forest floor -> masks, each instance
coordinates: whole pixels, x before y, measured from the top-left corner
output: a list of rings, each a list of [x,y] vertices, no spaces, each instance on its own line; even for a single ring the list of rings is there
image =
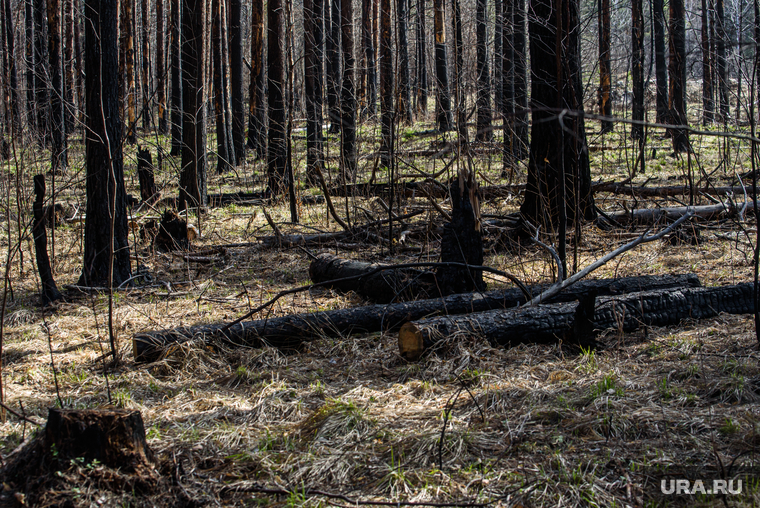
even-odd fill
[[[299,350],[210,348],[191,343],[156,363],[138,364],[132,358],[131,336],[143,331],[233,320],[280,291],[308,284],[309,256],[301,249],[266,248],[257,238],[273,234],[261,210],[264,205],[283,233],[338,230],[322,204],[300,206],[301,224],[291,224],[287,205],[251,201],[211,209],[192,220],[202,233],[192,244],[195,252],[228,244],[208,262],[187,261],[181,254],[156,251],[133,231],[137,261],[150,276],[113,295],[113,322],[121,361],[104,369],[103,353],[108,350],[108,295],[67,292],[68,300],[43,310],[38,305],[39,284],[28,234],[12,263],[2,339],[2,389],[6,406],[44,425],[49,407],[92,408],[111,406],[141,411],[149,445],[157,456],[160,481],[132,481],[101,465],[75,462],[44,478],[28,478],[26,485],[3,483],[2,499],[32,506],[346,506],[372,502],[459,506],[581,506],[712,505],[755,506],[760,502],[760,476],[745,478],[741,495],[662,495],[661,479],[721,479],[749,460],[756,464],[760,438],[760,359],[752,316],[728,316],[629,333],[602,331],[598,350],[577,352],[558,345],[523,345],[504,350],[477,338],[451,337],[446,346],[412,364],[399,357],[395,332],[317,339]],[[755,220],[753,215],[702,225],[698,245],[655,242],[633,249],[595,272],[591,278],[695,272],[706,286],[751,281]],[[712,185],[736,184],[736,175],[748,171],[749,146],[737,140],[695,135],[693,156],[672,157],[669,141],[650,131],[646,173],[633,179],[651,186],[685,183],[691,165],[696,181],[708,174]],[[379,243],[332,245],[308,250],[382,262],[437,261],[441,216],[424,197],[402,199],[401,213],[425,209],[408,223],[415,234],[392,255]],[[48,166],[45,151],[20,149],[3,171],[3,262],[30,220],[31,176]],[[500,238],[487,237],[485,264],[513,274],[526,283],[552,282],[556,269],[545,251],[531,247],[510,250]],[[613,135],[589,135],[594,181],[628,179],[635,156],[621,124]],[[70,221],[55,229],[54,269],[59,287],[76,284],[81,266],[82,222]],[[606,231],[588,223],[579,242],[572,239],[567,249],[579,269],[640,234],[644,228]],[[442,169],[449,158],[412,157],[403,151],[429,148],[443,136],[414,134],[431,126],[418,124],[399,133],[400,174],[416,180]],[[282,298],[266,314],[272,316],[356,306],[365,303],[356,295],[317,289]],[[209,158],[210,193],[263,189],[265,165],[251,158],[234,172],[217,176],[213,157]],[[72,141],[70,173],[56,178],[57,201],[84,210],[82,144]],[[4,465],[40,428],[8,414],[0,426],[0,457]],[[340,213],[359,223],[386,216],[377,198],[335,198]],[[667,198],[647,201],[598,193],[595,201],[602,210],[679,204]],[[480,184],[504,183],[500,154],[475,157]],[[517,193],[482,203],[483,214],[501,217],[518,210],[522,197]],[[166,157],[156,179],[165,198],[176,195],[177,161]],[[138,197],[134,147],[126,147],[127,191]],[[361,130],[362,154],[375,153],[375,124]],[[304,133],[296,132],[294,167],[303,173]],[[137,226],[161,215],[161,203],[133,215]],[[17,167],[24,167],[20,218],[13,188]],[[156,162],[156,146],[168,147],[167,139],[144,136]],[[360,181],[365,181],[375,161],[362,155]],[[524,161],[510,174],[514,184],[526,181]],[[489,289],[509,286],[506,278],[487,278]],[[330,167],[336,165],[336,138],[330,138]],[[453,177],[453,165],[439,179]]]

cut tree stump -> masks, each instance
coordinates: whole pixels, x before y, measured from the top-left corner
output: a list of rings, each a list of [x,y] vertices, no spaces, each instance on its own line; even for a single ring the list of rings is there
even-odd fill
[[[585,337],[573,330],[575,316],[573,304],[542,304],[513,309],[488,311],[463,315],[435,317],[406,323],[400,329],[398,339],[400,355],[409,360],[416,360],[426,351],[452,336],[484,337],[495,345],[509,346],[521,343],[546,343],[569,339],[576,343],[587,345],[593,341],[593,335]],[[731,286],[703,288],[699,287],[646,291],[619,296],[599,298],[593,314],[593,326],[596,330],[617,329],[627,332],[633,331],[642,326],[664,326],[675,325],[685,319],[702,319],[712,317],[722,312],[733,314],[747,314],[753,312],[753,283],[743,283]],[[583,321],[579,329],[587,330]]]
[[[517,288],[480,293],[459,294],[446,297],[383,305],[374,305],[305,314],[298,314],[270,319],[242,322],[225,330],[226,324],[204,325],[143,333],[133,336],[133,353],[136,362],[152,362],[170,354],[183,343],[193,339],[211,343],[220,342],[234,346],[261,347],[265,345],[281,348],[296,348],[306,341],[322,337],[346,336],[351,334],[398,330],[404,323],[431,316],[445,314],[452,315],[515,307],[527,301],[525,295]],[[701,285],[695,274],[680,275],[644,276],[615,279],[589,280],[580,281],[550,300],[554,302],[575,300],[593,292],[599,295],[611,295],[640,290],[644,288],[668,288],[693,287]],[[546,290],[549,285],[529,286],[530,293],[535,296]]]

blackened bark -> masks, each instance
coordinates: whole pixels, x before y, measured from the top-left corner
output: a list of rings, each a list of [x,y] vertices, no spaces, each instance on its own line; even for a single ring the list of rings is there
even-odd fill
[[[353,28],[353,5],[351,0],[341,0],[341,43],[343,63],[343,74],[341,94],[341,177],[346,181],[352,181],[356,173],[357,163],[356,130],[355,62],[354,55]]]
[[[49,145],[51,137],[51,132],[49,108],[50,103],[47,78],[49,70],[49,61],[47,47],[45,19],[46,11],[46,0],[34,0],[34,60],[33,64],[34,74],[34,90],[37,133],[39,142],[45,146]]]
[[[73,84],[77,98],[78,113],[78,117],[83,127],[85,123],[84,113],[85,107],[85,95],[84,86],[85,78],[83,70],[83,54],[81,40],[81,35],[82,29],[80,26],[80,20],[83,17],[78,9],[74,9],[74,33],[75,77]]]
[[[363,116],[374,116],[376,112],[377,90],[377,83],[375,59],[374,35],[372,28],[372,14],[373,0],[362,0],[362,40],[363,54],[365,66],[365,84],[366,104],[365,109],[362,113]]]
[[[670,123],[670,118],[668,90],[668,69],[666,61],[665,36],[665,27],[664,0],[652,0],[653,10],[654,51],[655,55],[656,95],[656,119],[658,123]]]
[[[31,132],[36,133],[37,124],[35,104],[34,85],[35,54],[34,47],[34,17],[33,0],[25,0],[25,56],[27,64],[26,69],[26,98],[27,118],[28,126]]]
[[[678,126],[686,126],[688,122],[686,115],[686,44],[684,0],[670,0],[669,15],[669,25],[670,31],[669,50],[670,54],[669,63],[670,95],[669,100],[669,105],[671,124]],[[672,138],[674,151],[678,152],[689,151],[688,135],[684,128],[674,128],[670,130]]]
[[[10,0],[2,0],[4,23],[4,27],[7,43],[7,50],[9,57],[9,69],[10,101],[10,112],[12,119],[10,123],[12,136],[21,132],[21,124],[20,101],[18,91],[18,79],[15,52],[15,44],[14,40],[15,36]]]
[[[515,136],[514,155],[519,159],[523,159],[528,156],[529,129],[528,118],[528,75],[526,45],[526,7],[525,0],[514,0],[513,22],[514,74],[514,100]]]
[[[600,80],[598,100],[600,115],[610,117],[612,113],[611,92],[611,77],[610,54],[611,45],[610,36],[611,25],[610,14],[610,0],[599,0],[598,22],[599,28],[599,66]],[[601,120],[601,134],[613,132],[614,125],[611,120]],[[643,28],[643,16],[634,14],[632,31],[636,32]],[[632,10],[641,13],[641,4],[635,9],[632,5]],[[633,50],[635,54],[638,47],[634,44]],[[641,30],[641,39],[643,45],[643,30]],[[643,70],[643,58],[640,64]],[[638,41],[638,34],[633,38]],[[637,57],[634,57],[634,64]],[[641,0],[631,0],[635,2]],[[641,105],[643,111],[643,101]],[[634,120],[636,119],[634,112]]]
[[[632,26],[632,42],[631,71],[633,90],[632,116],[633,122],[644,122],[644,104],[645,100],[644,95],[644,21],[642,0],[631,0]],[[631,127],[631,135],[633,139],[643,139],[643,125],[634,123]],[[607,2],[610,0],[603,0],[602,1]]]
[[[503,43],[501,64],[502,87],[502,106],[504,146],[503,151],[503,172],[507,173],[511,171],[516,154],[515,150],[517,142],[515,128],[515,90],[514,41],[513,24],[515,0],[503,0],[503,9],[502,18],[503,22],[502,39]]]
[[[327,0],[325,7],[325,24],[327,27],[329,19],[329,30],[327,30],[326,45],[327,60],[326,65],[327,73],[326,82],[328,105],[328,116],[330,123],[329,133],[336,133],[340,131],[341,121],[341,114],[339,92],[341,84],[341,56],[340,49],[341,45],[340,0]]]
[[[284,64],[284,57],[282,49],[282,30],[284,11],[281,0],[268,0],[268,35],[267,39],[268,55],[267,63],[268,67],[267,77],[268,81],[268,145],[267,156],[268,178],[268,189],[274,195],[284,195],[287,191],[286,171],[287,159],[287,145],[285,135],[285,107],[283,95],[285,83]]]
[[[397,29],[398,51],[398,100],[397,105],[398,121],[406,124],[411,123],[412,119],[409,72],[409,65],[407,33],[408,17],[408,0],[398,0],[396,13],[398,18]]]
[[[477,84],[477,118],[476,141],[491,141],[493,137],[491,126],[491,119],[492,115],[491,104],[491,98],[490,73],[488,61],[487,46],[487,17],[486,12],[487,0],[477,0],[476,7],[476,36],[477,40],[476,44]]]
[[[183,99],[182,58],[180,48],[182,47],[181,40],[182,35],[181,30],[182,12],[183,0],[171,0],[171,139],[171,156],[178,156],[182,154],[183,132],[182,134],[183,122],[182,110],[183,104]]]
[[[64,298],[58,289],[52,273],[47,247],[46,217],[43,211],[43,205],[45,193],[45,174],[39,174],[34,176],[34,184],[35,200],[33,204],[33,210],[34,220],[32,232],[34,240],[36,261],[42,287],[41,298],[42,307],[52,302]]]
[[[460,145],[460,152],[466,154],[469,149],[468,145],[469,141],[466,106],[466,92],[464,88],[464,81],[463,77],[464,69],[464,56],[461,8],[460,0],[452,0],[453,25],[454,37],[454,90],[453,88],[456,116],[456,127],[458,134],[458,138]]]
[[[167,69],[166,65],[164,48],[165,44],[166,36],[164,29],[164,0],[156,0],[156,35],[155,39],[156,53],[156,96],[158,112],[158,125],[159,133],[164,134],[169,134],[166,104],[166,73]]]
[[[183,99],[182,132],[183,136],[181,172],[180,177],[179,210],[205,206],[207,202],[206,116],[205,75],[203,62],[205,31],[205,0],[182,0],[182,81]]]
[[[380,52],[379,56],[380,74],[380,88],[382,124],[381,128],[382,136],[380,155],[380,166],[385,167],[390,167],[391,161],[393,118],[393,74],[391,28],[391,0],[380,0]]]
[[[149,149],[141,149],[138,145],[137,156],[137,172],[142,202],[149,203],[154,203],[158,198],[158,194],[155,183],[154,174],[154,168],[151,153]]]
[[[50,121],[52,137],[51,170],[55,175],[67,172],[68,163],[65,120],[63,99],[65,95],[63,84],[63,70],[61,64],[61,27],[60,18],[61,6],[59,0],[47,0],[48,30],[48,52],[50,59],[50,69],[52,89],[50,95]]]
[[[417,0],[416,35],[416,41],[417,45],[416,50],[416,108],[417,112],[423,113],[427,113],[428,87],[427,58],[427,45],[425,33],[425,18],[426,0]]]
[[[121,135],[120,110],[118,99],[119,80],[118,69],[118,0],[85,0],[85,11],[87,15],[85,26],[85,111],[87,122],[85,149],[86,155],[86,192],[87,198],[84,243],[83,269],[78,284],[84,286],[118,286],[129,279],[131,274],[127,224],[126,193],[124,183]]]
[[[74,0],[63,0],[64,3],[63,24],[62,34],[63,38],[63,58],[62,62],[63,70],[63,84],[65,105],[64,108],[64,119],[66,132],[71,133],[75,128],[74,117],[74,112],[78,106],[74,101],[75,97],[74,56],[74,25],[75,21],[74,10]]]
[[[436,123],[439,131],[443,132],[451,130],[453,121],[451,111],[451,104],[449,91],[444,18],[445,13],[444,0],[434,0],[434,23],[435,45],[436,92]]]
[[[150,77],[151,73],[150,66],[150,50],[149,31],[150,19],[149,14],[150,0],[141,0],[141,17],[142,21],[141,32],[141,57],[142,61],[141,70],[142,87],[141,85],[143,105],[141,115],[143,129],[148,129],[152,123],[152,112],[150,106],[150,99],[151,95],[150,84]]]
[[[701,39],[700,44],[702,55],[702,95],[703,107],[702,124],[707,125],[712,123],[714,118],[714,107],[713,92],[712,69],[710,54],[709,19],[709,13],[707,0],[701,0]]]
[[[556,231],[564,226],[563,221],[588,220],[595,218],[588,153],[583,116],[574,114],[559,116],[563,110],[583,113],[581,80],[578,5],[577,0],[562,0],[557,9],[551,0],[531,0],[529,21],[531,41],[530,45],[532,78],[532,129],[527,186],[521,212],[526,219],[548,231]]]
[[[318,174],[324,170],[324,157],[322,119],[322,93],[323,35],[322,24],[323,0],[304,0],[304,36],[306,105],[307,123],[307,179],[313,184],[318,183]]]
[[[221,174],[232,169],[234,162],[231,149],[231,140],[228,135],[228,131],[226,123],[226,90],[224,78],[226,71],[226,64],[223,52],[223,38],[222,27],[223,19],[222,12],[224,8],[222,0],[212,0],[212,19],[213,77],[214,107],[216,124],[217,154],[217,172]]]
[[[126,141],[131,144],[136,144],[136,82],[134,66],[135,57],[134,44],[134,35],[135,31],[134,20],[134,0],[121,0],[122,8],[121,29],[124,35],[125,45],[126,92],[127,108],[127,128]]]
[[[503,84],[502,75],[503,41],[503,28],[504,24],[503,19],[503,0],[494,0],[495,23],[494,38],[493,80],[494,90],[494,111],[497,116],[501,114],[503,107]]]
[[[256,158],[264,157],[266,150],[266,136],[264,90],[264,67],[263,63],[264,47],[264,24],[263,20],[264,6],[264,0],[253,0],[251,14],[252,19],[251,40],[251,66],[249,96],[249,116],[247,146],[255,152]]]
[[[719,106],[721,122],[725,124],[730,117],[728,71],[726,59],[726,45],[728,41],[726,30],[724,8],[724,0],[715,0],[716,20],[716,62],[718,79],[719,101]],[[684,9],[681,1],[680,11],[683,13]]]
[[[242,0],[230,0],[229,39],[230,81],[230,93],[232,141],[236,165],[241,164],[245,159],[245,108],[243,94],[243,61],[242,38]]]

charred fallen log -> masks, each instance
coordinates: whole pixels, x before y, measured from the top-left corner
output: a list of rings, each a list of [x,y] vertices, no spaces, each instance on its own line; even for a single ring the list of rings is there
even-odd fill
[[[731,204],[722,204],[687,207],[687,206],[640,209],[602,214],[597,220],[601,228],[610,226],[610,220],[618,224],[636,224],[645,225],[668,221],[673,221],[692,211],[698,220],[713,220],[735,216],[744,210],[754,212],[754,206],[752,202]]]
[[[751,196],[752,190],[750,186],[743,188],[739,186],[694,186],[693,188],[687,185],[662,186],[657,187],[637,186],[623,183],[613,182],[602,182],[592,186],[594,192],[606,192],[616,194],[643,197],[672,197],[693,194],[694,196],[703,194],[730,195],[742,196],[745,192]]]
[[[299,314],[264,320],[257,320],[239,323],[228,328],[226,324],[204,325],[138,334],[133,337],[133,352],[136,361],[145,362],[155,361],[172,352],[175,347],[189,340],[201,340],[211,343],[217,342],[254,347],[266,345],[282,348],[297,348],[302,342],[319,337],[378,332],[384,330],[397,330],[405,323],[429,316],[445,314],[451,315],[514,307],[525,302],[526,298],[520,289],[515,288],[482,293],[457,294],[447,297],[384,305],[375,305],[306,314]],[[649,288],[694,287],[700,284],[697,276],[693,274],[686,275],[646,276],[624,278],[580,281],[555,297],[554,302],[575,300],[593,291],[602,296]],[[536,295],[542,293],[548,286],[530,286],[530,293]]]
[[[454,335],[483,337],[495,345],[509,346],[521,343],[545,343],[571,339],[574,343],[587,344],[593,342],[593,336],[580,336],[574,327],[575,309],[572,304],[544,304],[513,309],[497,310],[454,316],[443,316],[408,322],[401,327],[398,339],[400,354],[410,360],[418,359],[424,352],[433,348],[443,340]],[[722,312],[733,314],[753,313],[753,283],[744,283],[731,286],[703,288],[699,287],[638,292],[620,296],[599,298],[593,314],[593,329],[600,330],[613,328],[628,332],[633,331],[642,326],[664,326],[675,325],[685,319],[702,319],[712,317]],[[587,330],[583,321],[577,329]]]

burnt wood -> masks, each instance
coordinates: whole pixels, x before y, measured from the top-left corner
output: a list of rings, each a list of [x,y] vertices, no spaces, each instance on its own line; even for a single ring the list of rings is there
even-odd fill
[[[52,273],[47,247],[46,215],[43,211],[43,204],[45,192],[45,177],[42,173],[34,176],[34,184],[35,200],[33,204],[33,209],[34,221],[32,230],[34,241],[37,266],[42,285],[41,300],[42,305],[45,306],[52,302],[64,298],[58,289]]]

